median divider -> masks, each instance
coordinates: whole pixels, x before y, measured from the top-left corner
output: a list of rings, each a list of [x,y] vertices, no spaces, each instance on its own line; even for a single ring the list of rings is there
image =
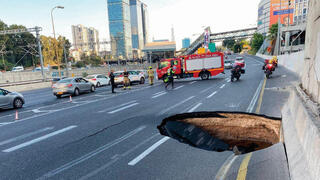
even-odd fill
[[[305,179],[319,179],[320,175],[320,127],[319,108],[316,104],[312,102],[300,87],[296,87],[295,89],[291,89],[290,96],[288,99],[288,101],[282,110],[282,120],[284,139],[288,161],[290,175],[292,180]]]

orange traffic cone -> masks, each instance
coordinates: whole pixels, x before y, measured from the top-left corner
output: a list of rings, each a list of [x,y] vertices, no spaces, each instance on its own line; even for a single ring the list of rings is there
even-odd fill
[[[15,116],[15,120],[19,120],[18,114],[18,110],[16,110]]]
[[[70,102],[72,102],[72,96],[70,96],[69,101]]]

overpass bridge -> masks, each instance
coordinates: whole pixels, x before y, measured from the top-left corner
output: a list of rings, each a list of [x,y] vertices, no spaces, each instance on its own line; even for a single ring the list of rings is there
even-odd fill
[[[217,33],[210,33],[210,41],[213,42],[222,41],[226,39],[237,39],[248,38],[252,37],[255,32],[257,31],[257,27],[252,27],[254,28],[249,28],[236,30],[223,32]],[[205,33],[202,33],[186,50],[181,53],[183,55],[193,54],[195,51],[203,45],[205,36]],[[207,27],[208,31],[210,32],[210,27]]]

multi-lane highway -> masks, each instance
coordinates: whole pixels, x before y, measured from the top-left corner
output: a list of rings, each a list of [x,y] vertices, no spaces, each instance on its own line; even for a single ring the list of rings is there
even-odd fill
[[[0,111],[0,169],[1,179],[127,179],[234,179],[243,175],[249,179],[288,179],[288,172],[284,148],[282,142],[265,150],[246,155],[234,156],[232,152],[215,152],[198,149],[160,135],[156,127],[165,117],[184,112],[207,111],[237,111],[262,113],[273,116],[281,117],[280,110],[288,95],[286,89],[298,78],[282,67],[278,68],[271,79],[265,80],[263,72],[261,68],[263,60],[257,57],[245,55],[246,74],[242,76],[240,81],[231,83],[229,71],[204,82],[199,79],[189,79],[177,80],[174,89],[165,90],[163,84],[159,80],[154,86],[142,85],[133,86],[132,90],[124,91],[118,88],[116,94],[111,94],[110,87],[99,88],[96,92],[75,97],[69,103],[69,97],[57,99],[53,96],[50,89],[46,89],[24,92],[26,103],[24,108],[19,110],[19,120],[15,120],[15,110]]]

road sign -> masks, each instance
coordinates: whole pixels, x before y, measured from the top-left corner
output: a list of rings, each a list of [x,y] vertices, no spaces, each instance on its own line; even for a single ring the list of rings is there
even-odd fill
[[[40,27],[36,27],[34,28],[30,28],[18,29],[8,30],[0,31],[0,35],[11,34],[16,34],[28,32],[36,32],[38,29],[38,31],[42,31],[42,28]]]

